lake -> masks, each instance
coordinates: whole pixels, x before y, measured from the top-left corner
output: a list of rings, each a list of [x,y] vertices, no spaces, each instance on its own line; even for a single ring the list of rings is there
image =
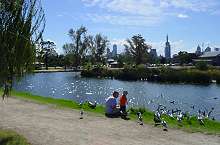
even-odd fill
[[[85,78],[81,78],[79,73],[69,72],[58,72],[56,73],[43,73],[29,74],[24,77],[18,82],[14,84],[14,89],[20,91],[24,91],[29,92],[33,94],[38,95],[56,98],[61,98],[73,100],[80,102],[85,101],[96,101],[100,104],[104,104],[106,98],[111,95],[113,91],[118,90],[121,94],[124,90],[128,91],[129,106],[146,107],[153,110],[160,104],[166,105],[170,109],[174,109],[178,108],[187,111],[194,115],[198,110],[210,110],[213,106],[215,109],[213,114],[216,119],[220,120],[220,86],[213,84],[205,86],[201,85],[175,84],[166,84],[152,83],[145,81],[129,82],[131,81],[122,81],[110,79],[101,79]],[[192,106],[196,106],[194,110]],[[174,101],[174,104],[169,102]]]

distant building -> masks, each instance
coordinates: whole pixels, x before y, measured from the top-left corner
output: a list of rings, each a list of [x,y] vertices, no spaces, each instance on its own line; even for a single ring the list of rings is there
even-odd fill
[[[111,58],[111,54],[112,55],[110,50],[111,49],[107,48],[107,57],[108,59]]]
[[[208,46],[205,50],[204,52],[211,52],[211,48]]]
[[[197,48],[197,49],[195,53],[197,54],[195,55],[199,55],[198,56],[202,54],[202,50],[199,44]]]
[[[150,55],[154,58],[158,57],[157,56],[157,52],[156,49],[151,49],[150,51]]]
[[[171,46],[168,39],[168,34],[166,38],[167,39],[165,49],[165,57],[166,59],[170,59],[171,57]]]
[[[112,55],[113,59],[115,57],[117,57],[117,45],[115,44],[113,46]]]
[[[108,67],[113,68],[119,68],[119,63],[113,59],[109,59],[107,60],[108,66]]]
[[[220,51],[220,48],[216,48],[213,50],[217,51]]]
[[[200,55],[199,59],[193,60],[196,62],[207,62],[207,63],[212,65],[215,66],[220,66],[220,51],[214,51],[212,52],[205,52],[201,57]]]

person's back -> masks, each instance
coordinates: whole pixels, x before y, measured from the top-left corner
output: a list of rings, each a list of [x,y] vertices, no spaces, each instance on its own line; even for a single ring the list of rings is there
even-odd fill
[[[124,95],[123,94],[120,98],[120,107],[126,106],[127,102],[127,97]]]
[[[119,93],[115,91],[111,97],[107,98],[106,103],[106,114],[105,112],[106,116],[111,117],[118,117],[120,115],[120,111],[117,107],[117,102],[116,98],[117,99],[119,95]]]
[[[120,109],[124,114],[126,111],[127,99],[126,95],[127,97],[128,92],[126,91],[124,91],[122,96],[120,98]]]
[[[113,96],[109,97],[106,101],[106,113],[109,114],[113,114],[114,108],[116,108],[117,103],[116,98],[115,98]]]

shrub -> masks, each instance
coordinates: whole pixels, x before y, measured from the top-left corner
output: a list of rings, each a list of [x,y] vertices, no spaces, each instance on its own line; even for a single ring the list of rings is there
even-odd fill
[[[203,61],[201,62],[196,63],[196,68],[200,70],[208,70],[208,66],[206,62]]]

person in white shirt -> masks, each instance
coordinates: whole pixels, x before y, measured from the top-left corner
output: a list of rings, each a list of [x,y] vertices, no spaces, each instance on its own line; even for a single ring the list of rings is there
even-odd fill
[[[117,106],[117,99],[119,95],[120,94],[116,91],[114,91],[112,96],[108,97],[106,101],[106,111],[105,115],[108,117],[119,117],[120,115],[120,110]]]

